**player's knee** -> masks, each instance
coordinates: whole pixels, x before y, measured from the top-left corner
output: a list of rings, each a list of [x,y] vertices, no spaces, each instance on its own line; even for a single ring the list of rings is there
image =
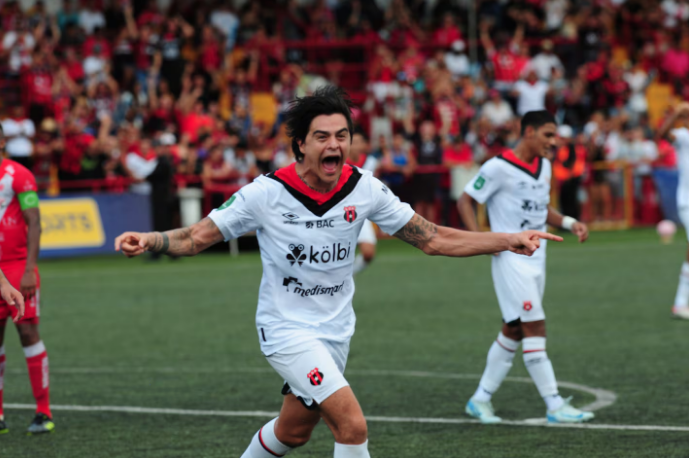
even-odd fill
[[[368,436],[367,426],[365,418],[362,416],[357,416],[352,418],[348,418],[344,423],[345,424],[338,425],[338,429],[336,437],[336,442],[343,444],[357,445],[362,444],[367,440]]]
[[[282,424],[278,421],[277,426],[275,431],[276,437],[283,445],[294,448],[303,446],[309,441],[315,425],[301,424],[298,426],[291,426]]]
[[[18,325],[17,329],[22,347],[25,347],[36,344],[40,341],[40,337],[37,329],[35,326],[27,325]]]
[[[311,436],[312,430],[300,429],[302,430],[296,430],[285,432],[284,437],[280,436],[277,436],[279,441],[288,447],[295,448],[303,446],[309,441]]]

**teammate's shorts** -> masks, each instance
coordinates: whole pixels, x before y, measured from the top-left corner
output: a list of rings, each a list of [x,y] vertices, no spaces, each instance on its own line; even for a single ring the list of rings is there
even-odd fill
[[[541,262],[535,259],[521,260],[514,258],[515,254],[509,253],[502,253],[492,260],[492,270],[493,282],[504,322],[509,323],[519,319],[523,322],[531,322],[545,319],[542,301],[545,285],[545,261]]]
[[[680,220],[685,228],[686,233],[688,241],[689,241],[689,206],[682,206],[678,208],[678,213]]]
[[[308,409],[313,409],[337,391],[349,385],[343,375],[347,360],[349,349],[349,342],[336,342],[316,339],[284,349],[265,358],[269,363],[286,381],[281,394],[286,395],[292,392]]]
[[[362,243],[366,243],[375,245],[377,243],[377,239],[375,229],[372,222],[369,220],[365,220],[357,240],[357,244]]]
[[[36,267],[37,286],[35,294],[29,299],[25,297],[25,312],[24,317],[18,322],[23,323],[31,323],[38,324],[40,312],[40,275]],[[20,290],[20,285],[22,277],[24,273],[26,262],[14,262],[0,265],[0,268],[9,282],[15,289]],[[14,306],[10,306],[0,297],[0,321],[15,317],[18,311]]]

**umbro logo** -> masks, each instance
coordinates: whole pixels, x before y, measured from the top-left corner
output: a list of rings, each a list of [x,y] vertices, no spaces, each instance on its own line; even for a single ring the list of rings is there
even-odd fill
[[[282,216],[287,220],[282,223],[287,224],[293,224],[295,225],[299,223],[294,221],[300,218],[299,217],[299,216],[294,213],[290,212],[288,212],[282,215]]]

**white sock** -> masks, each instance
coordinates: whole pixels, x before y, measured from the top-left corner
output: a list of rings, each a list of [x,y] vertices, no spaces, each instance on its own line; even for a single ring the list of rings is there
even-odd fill
[[[684,262],[682,265],[680,274],[679,279],[679,283],[674,303],[674,306],[680,308],[689,306],[689,262]]]
[[[479,402],[489,402],[492,396],[498,389],[510,370],[511,368],[515,353],[519,346],[519,342],[511,339],[499,333],[497,339],[493,343],[488,353],[486,367],[476,392],[471,398]]]
[[[249,446],[240,458],[268,458],[281,457],[286,455],[293,449],[281,443],[277,438],[274,431],[276,418],[269,422],[255,434]]]
[[[361,253],[356,256],[356,257],[354,261],[353,268],[353,274],[355,275],[367,268],[369,264],[364,258],[364,257]]]
[[[549,360],[545,350],[546,346],[546,337],[528,337],[523,339],[523,357],[525,365],[540,394],[546,403],[548,410],[553,411],[559,409],[564,403],[564,401],[558,392],[558,388],[551,361]]]
[[[334,458],[370,458],[370,456],[367,448],[368,440],[362,444],[358,445],[350,445],[335,443]]]

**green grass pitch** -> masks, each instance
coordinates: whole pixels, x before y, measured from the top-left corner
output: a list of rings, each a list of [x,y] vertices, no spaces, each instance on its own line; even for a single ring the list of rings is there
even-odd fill
[[[254,320],[261,265],[257,254],[251,252],[234,260],[221,253],[155,264],[119,257],[42,261],[42,335],[50,355],[52,404],[79,406],[114,406],[227,411],[278,411],[281,381],[260,355]],[[550,244],[545,305],[548,318],[548,352],[559,380],[610,390],[617,394],[617,402],[596,412],[594,423],[612,425],[689,426],[688,358],[689,323],[671,320],[670,311],[685,247],[683,232],[672,245],[661,245],[652,230],[592,234],[590,242],[580,247],[570,235],[562,245]],[[500,316],[491,282],[489,258],[455,259],[427,257],[397,240],[381,241],[377,260],[358,278],[355,300],[358,322],[350,353],[348,378],[367,416],[462,418],[465,402],[474,391],[488,348],[500,329]],[[252,436],[268,418],[173,415],[169,414],[56,411],[57,433],[44,437],[28,437],[23,434],[34,412],[10,407],[5,413],[11,432],[0,437],[0,457],[90,457],[239,457]],[[370,450],[372,457],[689,457],[689,432],[570,429],[466,424],[369,422]],[[512,421],[544,416],[544,406],[533,384],[506,382],[493,399],[499,415]],[[8,329],[5,404],[33,404],[24,359],[14,331]],[[295,457],[332,457],[333,439],[322,423],[307,446],[290,454]],[[380,375],[371,371],[422,371],[443,374],[464,374],[459,378]],[[592,395],[564,388],[563,395],[573,395],[575,406],[594,401]],[[519,355],[510,376],[528,377]]]

